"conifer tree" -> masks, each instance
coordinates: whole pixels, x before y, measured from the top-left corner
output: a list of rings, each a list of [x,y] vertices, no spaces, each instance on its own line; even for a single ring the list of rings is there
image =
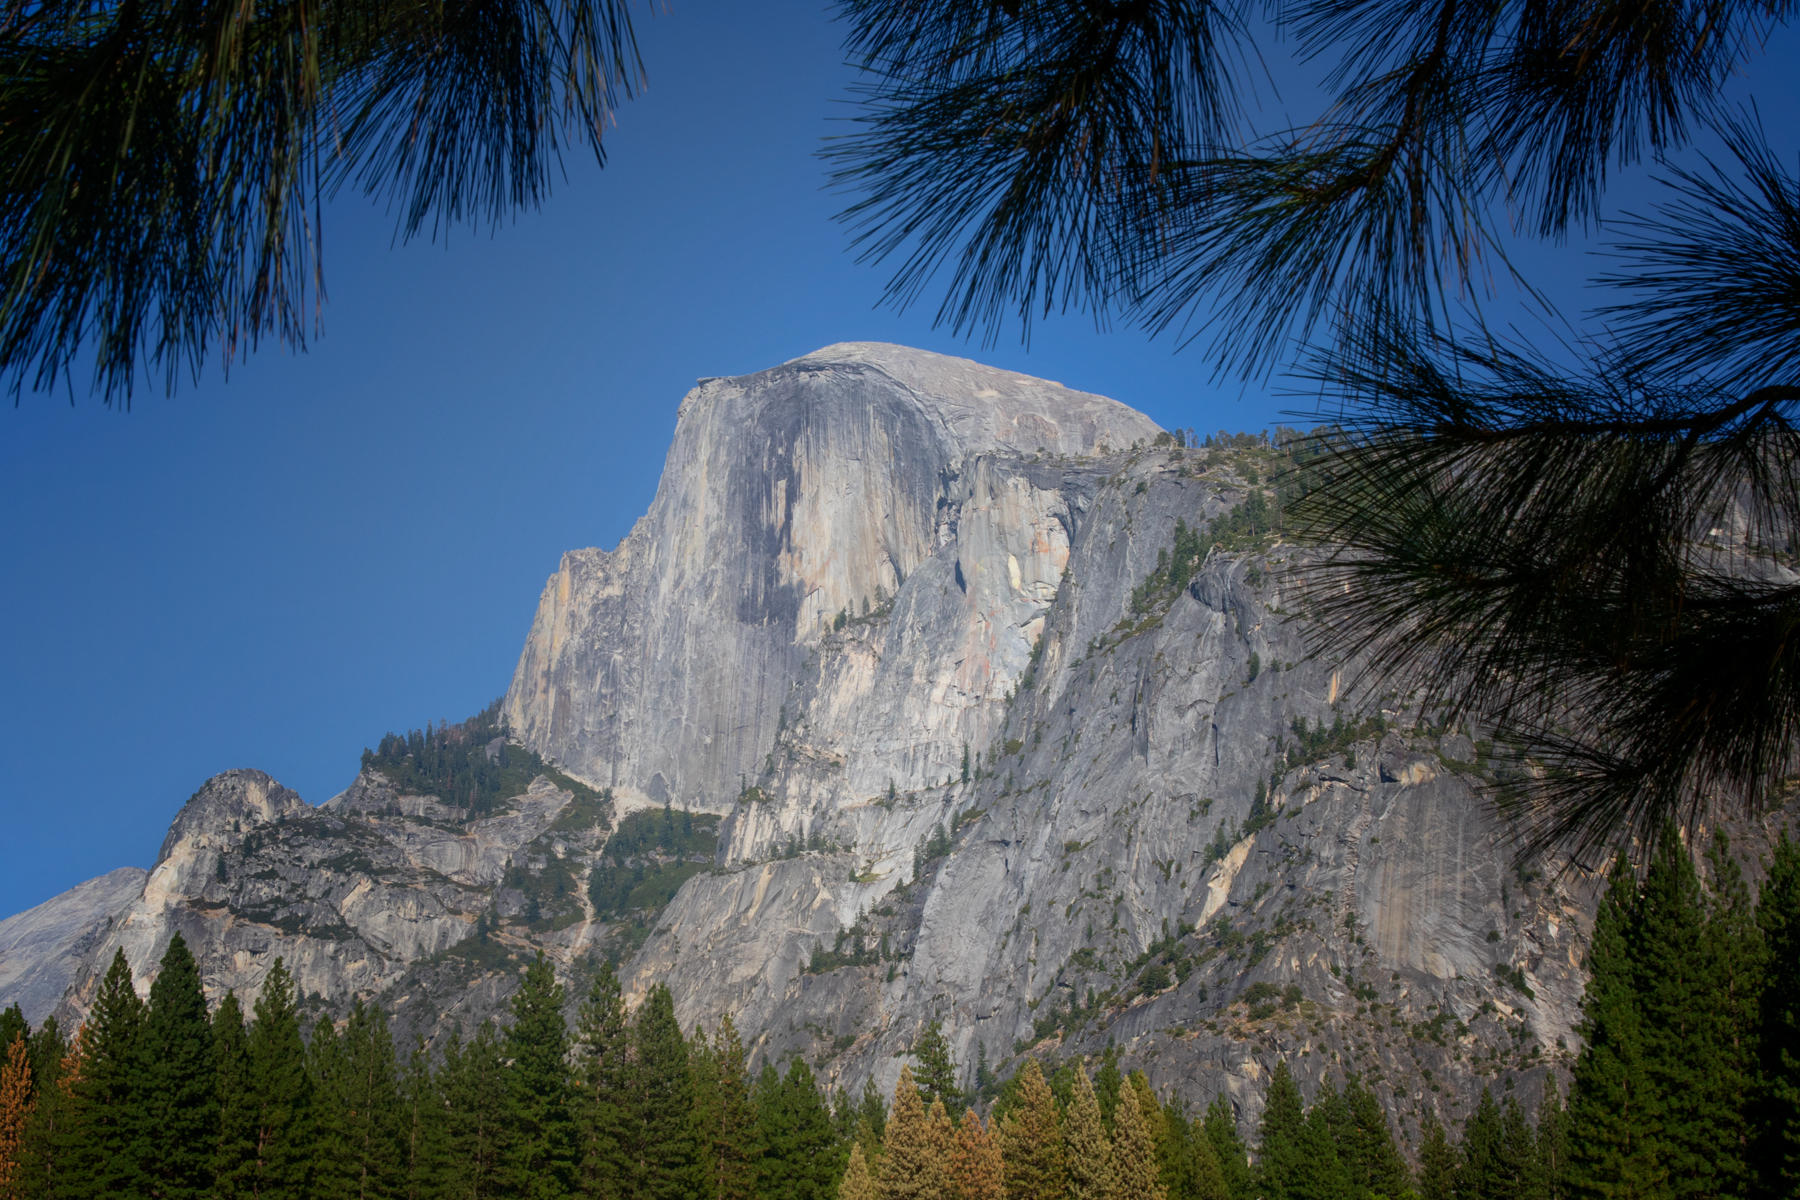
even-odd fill
[[[1109,1044],[1103,1052],[1101,1062],[1094,1075],[1092,1082],[1103,1123],[1110,1135],[1113,1129],[1114,1114],[1123,1082],[1123,1076],[1118,1067],[1118,1051],[1116,1046]]]
[[[1259,1129],[1257,1159],[1257,1178],[1263,1196],[1270,1200],[1302,1200],[1297,1190],[1303,1169],[1305,1118],[1303,1100],[1284,1059],[1279,1059],[1271,1074]]]
[[[12,1053],[12,1044],[16,1037],[24,1046],[21,1052],[29,1054],[28,1045],[31,1033],[29,1024],[25,1019],[19,1004],[15,1002],[4,1010],[0,1010],[0,1069],[4,1068]]]
[[[1770,1200],[1800,1195],[1800,846],[1783,831],[1774,851],[1758,901],[1756,918],[1764,943],[1765,970],[1758,1007],[1758,1089],[1750,1112],[1756,1177],[1754,1184],[1760,1197]]]
[[[1720,1192],[1747,1196],[1755,1188],[1751,1153],[1754,1099],[1759,1083],[1758,1038],[1761,1000],[1769,965],[1763,932],[1757,920],[1756,903],[1723,829],[1716,830],[1707,853],[1709,892],[1701,938],[1708,950],[1712,989],[1710,1024],[1716,1044],[1713,1050],[1713,1070],[1704,1081],[1711,1094],[1705,1104],[1715,1135],[1726,1144],[1714,1163]]]
[[[540,952],[528,967],[511,1004],[512,1020],[504,1036],[504,1052],[509,1064],[506,1074],[506,1118],[500,1143],[501,1184],[507,1194],[525,1200],[560,1200],[571,1192],[575,1177],[576,1144],[567,1061],[568,1037],[562,1013],[563,989],[555,980],[551,964]],[[691,1096],[688,1092],[676,1112],[683,1123],[691,1120]],[[679,1054],[685,1066],[685,1044]]]
[[[1159,1180],[1172,1200],[1232,1200],[1216,1151],[1202,1126],[1187,1119],[1182,1111],[1172,1101],[1163,1108],[1158,1137]],[[1144,1099],[1140,1093],[1140,1109]]]
[[[1068,1178],[1059,1119],[1053,1095],[1035,1059],[1028,1059],[1015,1078],[1016,1101],[1001,1122],[1000,1139],[1008,1200],[1064,1200]]]
[[[1247,1149],[1237,1130],[1236,1118],[1229,1101],[1219,1094],[1208,1106],[1203,1117],[1202,1128],[1206,1141],[1214,1153],[1229,1200],[1251,1200],[1255,1189],[1255,1176],[1248,1161]]]
[[[579,1092],[575,1106],[578,1136],[579,1194],[590,1200],[616,1200],[635,1168],[635,1157],[629,1153],[631,1110],[629,1069],[630,1028],[613,964],[609,961],[602,966],[578,1015],[577,1040]]]
[[[996,1132],[986,1126],[971,1107],[966,1110],[956,1128],[948,1162],[948,1200],[1006,1200],[1003,1159]]]
[[[71,1048],[54,1015],[50,1015],[28,1039],[29,1053],[35,1089],[41,1090],[60,1077],[62,1067]]]
[[[1458,1200],[1512,1200],[1512,1189],[1516,1179],[1515,1164],[1508,1161],[1503,1133],[1501,1112],[1489,1088],[1483,1086],[1477,1106],[1466,1120],[1460,1146],[1461,1151],[1456,1190]]]
[[[795,1056],[783,1078],[781,1108],[788,1128],[786,1149],[789,1159],[787,1200],[829,1200],[844,1165],[825,1100],[810,1069],[803,1059]],[[942,1150],[947,1155],[947,1141]]]
[[[172,936],[151,987],[142,1038],[142,1100],[137,1109],[143,1123],[136,1132],[139,1169],[158,1200],[197,1200],[210,1189],[219,1118],[216,1071],[209,1018],[196,964],[180,932]]]
[[[1084,1070],[1077,1068],[1074,1076],[1072,1098],[1064,1116],[1063,1132],[1069,1183],[1068,1193],[1071,1200],[1112,1200],[1114,1193],[1114,1173],[1110,1141],[1106,1133],[1095,1092]]]
[[[1433,1115],[1428,1114],[1424,1120],[1419,1158],[1418,1189],[1419,1200],[1457,1200],[1458,1159],[1456,1150],[1449,1142],[1443,1128]]]
[[[1516,1096],[1509,1094],[1501,1108],[1502,1161],[1514,1177],[1505,1193],[1509,1200],[1548,1200],[1542,1161],[1532,1129]]]
[[[1639,900],[1632,957],[1633,981],[1641,1013],[1646,1072],[1653,1099],[1656,1160],[1671,1195],[1698,1199],[1740,1194],[1744,1178],[1742,1103],[1747,1090],[1751,1060],[1748,1044],[1751,986],[1745,977],[1757,953],[1743,942],[1756,929],[1743,896],[1704,896],[1689,848],[1670,830],[1664,834],[1644,878]],[[1737,870],[1726,858],[1726,877],[1716,880],[1730,889]]]
[[[1589,978],[1583,998],[1582,1049],[1575,1064],[1567,1121],[1569,1156],[1566,1177],[1572,1197],[1649,1197],[1664,1172],[1656,1157],[1652,1134],[1660,1120],[1647,1070],[1643,1020],[1632,960],[1638,900],[1635,876],[1622,855],[1611,870],[1608,888],[1598,907],[1588,953]]]
[[[53,1018],[47,1018],[31,1043],[31,1066],[35,1088],[35,1101],[31,1118],[23,1129],[16,1189],[22,1197],[46,1200],[79,1192],[79,1176],[68,1187],[70,1126],[77,1121],[75,1092],[82,1074],[87,1037],[85,1025],[78,1029],[74,1046],[63,1047]],[[60,1048],[55,1059],[48,1056]]]
[[[722,1017],[713,1039],[711,1059],[715,1082],[714,1119],[709,1131],[712,1180],[711,1194],[715,1200],[750,1200],[754,1193],[754,1171],[749,1156],[754,1115],[750,1107],[744,1049],[732,1018],[728,1014]]]
[[[1156,1147],[1150,1124],[1143,1115],[1136,1087],[1121,1087],[1115,1110],[1112,1146],[1113,1177],[1111,1194],[1114,1200],[1167,1200],[1167,1191],[1162,1185],[1156,1159]]]
[[[1344,1091],[1343,1098],[1348,1120],[1348,1141],[1343,1156],[1354,1194],[1364,1197],[1385,1197],[1389,1200],[1399,1200],[1410,1188],[1410,1172],[1395,1143],[1388,1119],[1375,1095],[1357,1079],[1352,1078]]]
[[[908,1066],[903,1065],[890,1109],[882,1165],[877,1181],[877,1194],[880,1200],[942,1200],[946,1187],[946,1164],[948,1148],[935,1142],[933,1126]]]
[[[955,1126],[941,1100],[933,1100],[927,1111],[927,1135],[929,1144],[936,1149],[943,1165],[945,1193],[949,1191],[949,1164],[955,1147]]]
[[[784,1115],[781,1077],[773,1063],[766,1061],[758,1074],[750,1094],[753,1117],[752,1140],[752,1158],[756,1181],[756,1195],[762,1200],[781,1195],[787,1187],[787,1127]]]
[[[402,1155],[404,1184],[401,1194],[406,1200],[436,1200],[435,1181],[442,1178],[446,1161],[447,1139],[445,1106],[438,1078],[434,1075],[422,1036],[416,1042],[400,1081]]]
[[[638,1196],[648,1200],[690,1200],[704,1189],[698,1139],[693,1120],[693,1087],[688,1065],[686,1042],[675,1017],[672,998],[665,984],[655,985],[635,1015],[632,1030],[631,1131],[636,1143],[628,1147],[634,1158],[632,1182]]]
[[[864,1080],[864,1084],[857,1107],[858,1129],[866,1128],[868,1137],[873,1139],[877,1146],[877,1153],[871,1155],[869,1146],[865,1144],[865,1154],[872,1172],[877,1169],[879,1155],[878,1148],[885,1136],[887,1113],[886,1104],[872,1077]]]
[[[1568,1153],[1566,1113],[1553,1075],[1547,1074],[1538,1112],[1538,1122],[1534,1141],[1539,1163],[1538,1170],[1546,1200],[1567,1200],[1566,1176]]]
[[[214,1088],[220,1122],[213,1143],[212,1171],[215,1200],[240,1200],[253,1194],[260,1112],[252,1090],[248,1045],[241,1007],[235,993],[228,991],[212,1018],[211,1029],[214,1058]]]
[[[29,1055],[24,1031],[14,1026],[9,1041],[0,1052],[0,1200],[19,1200],[22,1195],[21,1151],[24,1131],[33,1109],[33,1091]]]
[[[837,1194],[839,1200],[879,1200],[879,1192],[860,1143],[852,1145],[848,1164]]]
[[[385,1013],[377,1006],[366,1006],[359,997],[354,1003],[341,1038],[342,1066],[336,1093],[329,1100],[342,1109],[344,1175],[349,1184],[346,1194],[356,1200],[391,1200],[403,1194],[406,1175],[409,1114],[403,1101],[392,1039]]]
[[[507,1072],[493,1024],[484,1021],[465,1044],[455,1029],[448,1040],[439,1076],[444,1112],[444,1154],[430,1180],[429,1192],[456,1200],[483,1200],[502,1195],[501,1168],[502,1132],[507,1119]]]
[[[1354,1192],[1348,1156],[1353,1137],[1348,1108],[1342,1096],[1330,1082],[1325,1081],[1308,1113],[1301,1134],[1300,1169],[1293,1183],[1294,1194],[1302,1200],[1348,1200]]]
[[[718,1124],[718,1074],[712,1044],[703,1026],[696,1024],[687,1042],[688,1063],[693,1089],[692,1119],[696,1135],[702,1177],[707,1180],[709,1189],[716,1175],[712,1132]]]
[[[914,1077],[923,1103],[928,1107],[934,1101],[942,1101],[948,1111],[960,1111],[963,1098],[957,1084],[957,1069],[939,1020],[934,1019],[926,1028],[913,1049],[913,1056],[918,1065]]]
[[[61,1132],[64,1163],[58,1195],[76,1199],[142,1195],[148,1190],[142,1173],[137,1141],[146,1124],[142,1109],[146,1102],[142,1052],[144,1009],[122,950],[118,949],[101,983],[83,1033],[82,1069],[72,1088],[72,1102]]]
[[[354,1195],[353,1171],[349,1149],[350,1133],[344,1081],[348,1071],[344,1048],[333,1023],[327,1018],[315,1023],[307,1043],[307,1074],[313,1099],[311,1188],[318,1200],[350,1200]]]
[[[311,1197],[314,1130],[311,1084],[306,1069],[306,1049],[301,1036],[293,981],[281,958],[277,958],[265,979],[253,1010],[255,1018],[247,1034],[249,1093],[254,1102],[256,1152],[247,1193],[268,1200],[307,1200]]]

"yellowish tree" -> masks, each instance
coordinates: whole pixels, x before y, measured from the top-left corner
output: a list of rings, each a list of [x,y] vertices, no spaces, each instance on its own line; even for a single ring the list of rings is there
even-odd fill
[[[838,1190],[838,1200],[879,1200],[880,1193],[860,1143],[853,1143],[845,1173]]]
[[[1115,1200],[1166,1200],[1166,1191],[1159,1179],[1154,1129],[1161,1121],[1160,1109],[1152,1099],[1150,1107],[1151,1120],[1146,1119],[1139,1089],[1133,1085],[1122,1088],[1120,1098],[1114,1112],[1114,1129],[1112,1143],[1112,1195]]]
[[[1066,1112],[1063,1131],[1067,1163],[1069,1200],[1112,1200],[1114,1195],[1112,1153],[1095,1092],[1084,1070],[1077,1069],[1072,1097]]]
[[[23,1033],[16,1033],[3,1059],[5,1065],[0,1068],[0,1200],[15,1200],[20,1194],[20,1171],[22,1134],[33,1106],[29,1057]]]
[[[984,1126],[972,1107],[966,1111],[956,1131],[949,1155],[949,1196],[954,1200],[1005,1200],[1003,1157],[998,1139],[992,1130]]]
[[[1036,1061],[1029,1059],[1017,1078],[1017,1103],[1001,1122],[1000,1138],[1003,1160],[1003,1174],[1008,1200],[1065,1200],[1068,1179],[1059,1120],[1053,1096]]]
[[[946,1169],[948,1120],[944,1118],[940,1127],[926,1111],[914,1083],[910,1068],[903,1067],[895,1092],[892,1109],[887,1125],[882,1167],[875,1192],[879,1200],[944,1200],[947,1183]],[[934,1106],[941,1116],[943,1107],[939,1104]]]

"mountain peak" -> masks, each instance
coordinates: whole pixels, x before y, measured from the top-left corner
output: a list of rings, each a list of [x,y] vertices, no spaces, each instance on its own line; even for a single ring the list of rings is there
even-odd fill
[[[886,389],[919,408],[955,456],[996,452],[1030,454],[1040,451],[1064,457],[1079,457],[1123,449],[1154,437],[1160,428],[1144,414],[1108,397],[1067,387],[1061,383],[951,355],[891,343],[858,341],[831,344],[772,368],[740,376],[702,379],[680,409],[684,422],[705,414],[738,425],[749,417],[740,403],[748,398],[757,409],[797,403],[826,394],[845,404],[869,404],[870,394],[861,389],[827,382],[820,388],[797,385],[808,377],[822,375],[848,380],[871,375],[886,381]]]

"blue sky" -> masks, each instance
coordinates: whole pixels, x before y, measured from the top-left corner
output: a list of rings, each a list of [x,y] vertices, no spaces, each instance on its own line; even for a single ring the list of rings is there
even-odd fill
[[[150,865],[173,813],[206,778],[229,767],[258,766],[317,804],[351,782],[360,750],[386,732],[468,715],[505,691],[542,585],[565,548],[615,544],[650,502],[682,395],[697,377],[756,371],[832,342],[878,338],[964,355],[1120,398],[1166,426],[1261,430],[1294,404],[1263,385],[1216,384],[1206,361],[1133,331],[1097,332],[1084,317],[1041,322],[1027,348],[1013,331],[990,350],[931,329],[929,304],[901,316],[877,307],[884,270],[854,263],[814,150],[846,112],[838,28],[819,4],[678,0],[640,25],[652,86],[621,112],[604,172],[578,161],[545,206],[496,231],[456,230],[446,243],[393,246],[391,216],[352,196],[327,214],[325,332],[304,355],[271,348],[170,398],[141,391],[126,414],[85,395],[31,395],[0,415],[0,614],[0,917],[118,865]],[[1543,273],[1571,283],[1589,261],[1562,247],[1536,260]],[[1786,80],[1775,111],[1759,96],[1773,129],[1795,110]]]

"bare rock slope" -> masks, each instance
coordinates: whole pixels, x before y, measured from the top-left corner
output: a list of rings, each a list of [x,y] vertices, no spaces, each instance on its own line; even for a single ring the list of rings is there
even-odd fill
[[[1186,447],[1117,402],[963,360],[878,344],[847,344],[745,377],[703,380],[685,399],[661,484],[647,514],[616,549],[571,551],[548,582],[501,712],[531,767],[498,802],[472,809],[370,763],[347,794],[316,810],[260,773],[236,771],[209,782],[181,813],[149,877],[12,918],[0,930],[59,928],[52,953],[0,964],[0,1002],[66,978],[72,1017],[116,945],[144,977],[176,929],[198,950],[209,991],[253,991],[278,953],[325,1010],[374,995],[426,1034],[494,1012],[514,985],[518,959],[543,948],[575,986],[602,956],[622,957],[633,994],[667,981],[684,1022],[710,1025],[728,1011],[765,1059],[801,1052],[834,1084],[890,1083],[923,1027],[940,1020],[970,1083],[1031,1053],[1055,1058],[1116,1048],[1158,1084],[1199,1103],[1223,1091],[1254,1107],[1276,1054],[1308,1084],[1358,1070],[1408,1113],[1458,1114],[1486,1082],[1532,1083],[1571,1054],[1590,896],[1579,876],[1552,885],[1512,859],[1505,834],[1476,795],[1489,749],[1462,731],[1406,726],[1395,698],[1349,696],[1353,665],[1310,658],[1294,583],[1309,567],[1267,520],[1287,454],[1259,437]]]

